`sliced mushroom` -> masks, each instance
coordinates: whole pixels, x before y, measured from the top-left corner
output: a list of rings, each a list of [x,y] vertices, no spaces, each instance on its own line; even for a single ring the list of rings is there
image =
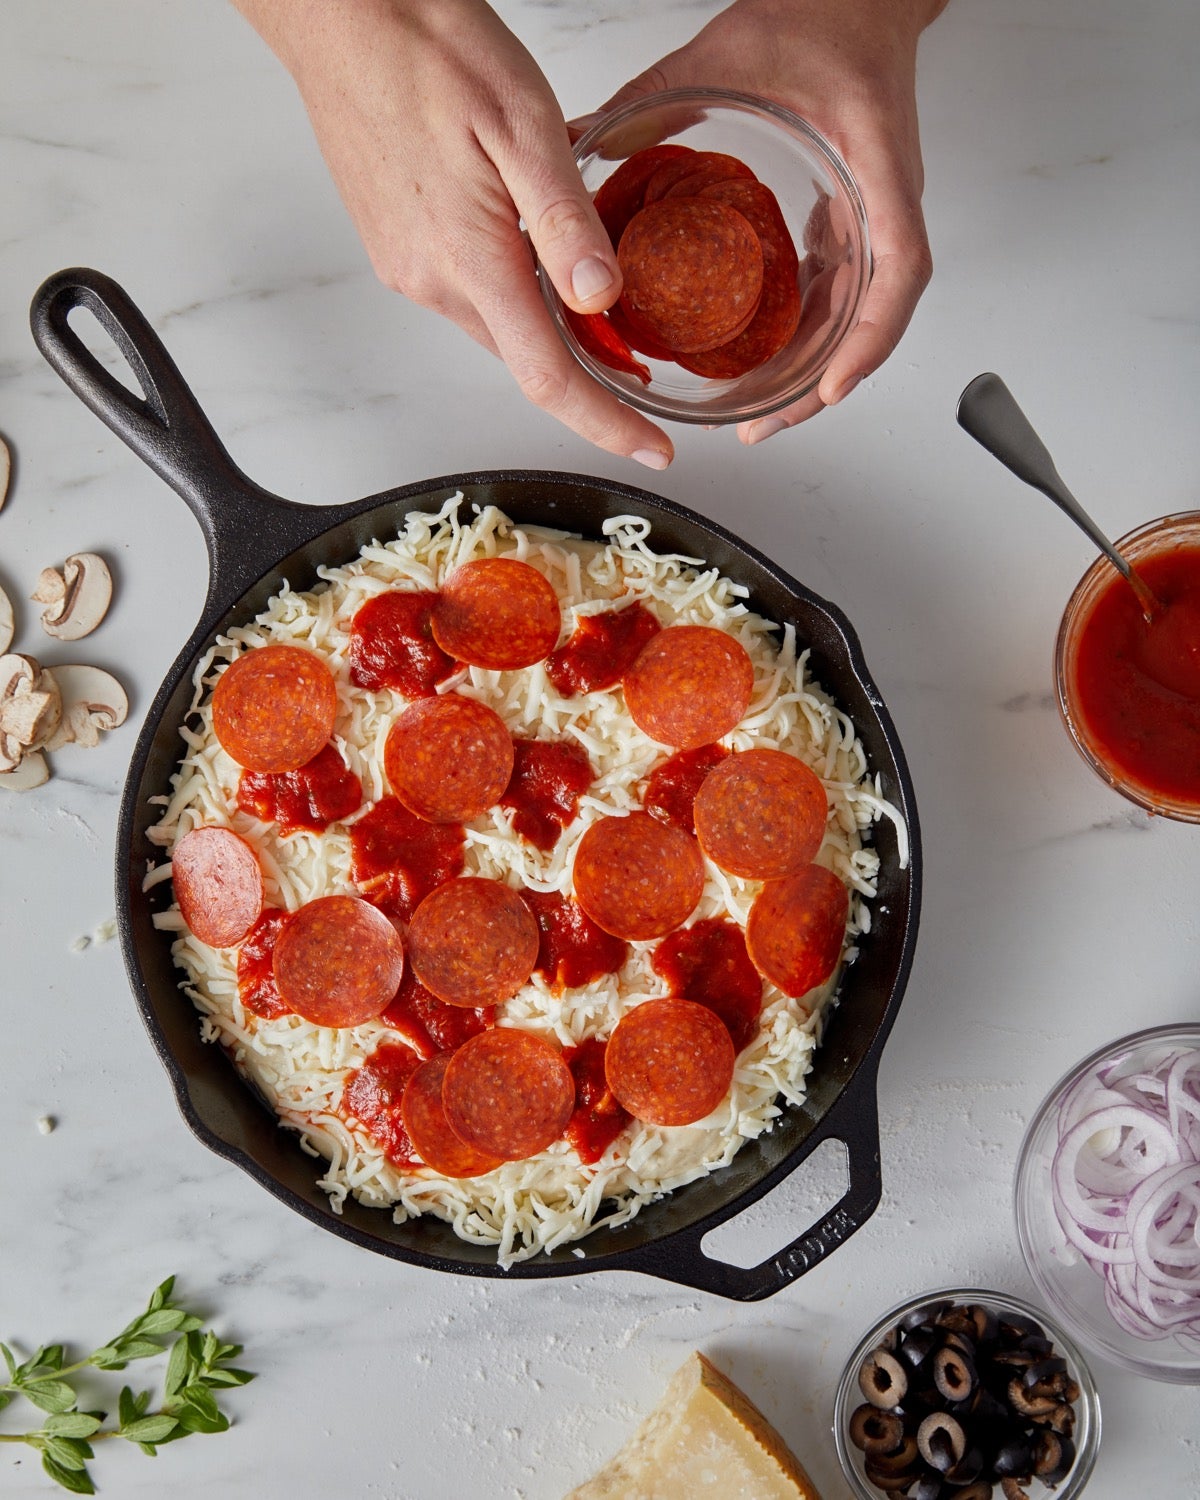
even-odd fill
[[[55,751],[72,742],[86,748],[98,744],[101,732],[113,729],[123,722],[128,712],[128,700],[125,691],[112,675],[93,665],[54,666],[52,673],[61,695],[62,705],[61,721],[56,730],[44,743],[44,749]]]
[[[49,779],[50,771],[44,755],[37,751],[24,753],[16,769],[0,774],[0,789],[16,792],[33,789],[44,784]]]
[[[112,593],[111,573],[103,559],[96,553],[79,553],[67,557],[62,574],[51,568],[43,569],[32,599],[47,606],[42,615],[42,625],[48,634],[58,640],[78,640],[94,631],[107,613]]]
[[[27,749],[36,748],[57,729],[61,714],[61,697],[58,685],[34,658],[17,653],[0,656],[0,774],[15,771]]]
[[[2,589],[0,589],[0,654],[6,653],[14,635],[14,614],[11,601]]]

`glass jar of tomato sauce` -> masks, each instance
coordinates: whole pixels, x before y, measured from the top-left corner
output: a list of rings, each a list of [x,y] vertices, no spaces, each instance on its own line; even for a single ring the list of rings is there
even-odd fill
[[[1103,557],[1098,558],[1076,586],[1062,618],[1055,649],[1057,697],[1065,726],[1083,757],[1110,786],[1150,812],[1187,822],[1200,822],[1200,512],[1187,512],[1152,520],[1116,544],[1159,603],[1148,618],[1130,583]]]

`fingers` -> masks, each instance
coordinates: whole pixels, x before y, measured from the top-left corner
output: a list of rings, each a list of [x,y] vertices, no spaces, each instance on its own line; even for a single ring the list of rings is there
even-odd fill
[[[612,305],[621,290],[621,276],[613,246],[595,211],[570,149],[568,135],[560,127],[540,137],[535,151],[521,153],[518,161],[506,168],[505,182],[516,208],[524,222],[539,259],[563,301],[580,313],[595,313]]]
[[[494,281],[478,289],[477,304],[492,342],[528,400],[590,442],[608,452],[634,460],[651,469],[664,470],[674,457],[674,447],[664,432],[645,417],[626,406],[590,376],[572,356],[556,332],[527,259],[523,255],[523,266],[513,259],[514,274],[506,280],[504,295],[496,296]]]

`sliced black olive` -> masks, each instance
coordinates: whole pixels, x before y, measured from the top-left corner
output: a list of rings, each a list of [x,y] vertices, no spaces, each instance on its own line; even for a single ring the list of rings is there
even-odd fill
[[[1002,1399],[980,1383],[972,1399],[971,1414],[977,1423],[995,1424],[1008,1421],[1010,1417],[1009,1408]]]
[[[1021,1482],[1009,1475],[1001,1479],[1001,1490],[1005,1500],[1030,1500],[1028,1493],[1023,1487]]]
[[[1040,1358],[1051,1356],[1053,1349],[1053,1342],[1043,1334],[1028,1334],[1020,1340],[1019,1346],[1022,1350],[1032,1353]]]
[[[1059,1404],[1053,1395],[1033,1395],[1025,1389],[1020,1377],[1015,1377],[1008,1382],[1007,1393],[1010,1406],[1021,1415],[1036,1419],[1049,1416]]]
[[[864,1402],[851,1414],[848,1424],[848,1435],[855,1446],[868,1453],[890,1453],[899,1447],[904,1438],[904,1427],[902,1417],[892,1412],[886,1411]]]
[[[966,1449],[961,1458],[944,1475],[946,1481],[952,1485],[959,1486],[969,1484],[979,1477],[983,1468],[983,1455],[977,1446],[972,1445]]]
[[[1048,1385],[1055,1375],[1065,1374],[1067,1368],[1066,1361],[1058,1356],[1047,1356],[1026,1367],[1023,1377],[1024,1384],[1027,1388],[1042,1384]]]
[[[961,1460],[966,1448],[966,1435],[960,1422],[950,1414],[943,1412],[933,1412],[920,1423],[917,1434],[917,1443],[920,1454],[931,1467],[943,1474]]]
[[[905,1334],[900,1340],[897,1352],[902,1361],[915,1370],[921,1368],[938,1347],[941,1341],[938,1333],[929,1325],[923,1324],[917,1326]]]
[[[1069,1436],[1073,1435],[1075,1424],[1075,1416],[1074,1409],[1065,1402],[1060,1402],[1054,1406],[1053,1410],[1045,1417],[1040,1420],[1054,1432]]]
[[[868,1451],[867,1456],[872,1467],[880,1473],[889,1474],[907,1474],[911,1479],[918,1470],[920,1457],[916,1440],[911,1434],[903,1437],[900,1445],[893,1451],[886,1453]]]
[[[932,1471],[926,1470],[917,1480],[913,1488],[908,1491],[908,1500],[942,1500],[947,1493],[940,1475]]]
[[[984,1477],[980,1477],[972,1482],[951,1492],[956,1500],[991,1500],[993,1493],[993,1486],[992,1481]]]
[[[977,1374],[973,1361],[954,1347],[946,1345],[934,1355],[933,1371],[934,1381],[940,1393],[949,1401],[963,1401],[970,1397],[977,1385]]]
[[[1075,1446],[1071,1438],[1044,1431],[1036,1437],[1033,1455],[1033,1472],[1049,1486],[1055,1486],[1064,1479],[1073,1465],[1076,1454]]]
[[[993,1342],[998,1337],[999,1325],[996,1315],[992,1310],[981,1304],[974,1304],[969,1307],[968,1312],[974,1327],[974,1334],[977,1344]]]
[[[946,1302],[937,1302],[923,1305],[912,1310],[901,1319],[899,1325],[901,1332],[907,1332],[921,1325],[931,1325],[936,1323],[941,1314],[950,1309],[953,1304]]]
[[[1019,1479],[1028,1477],[1033,1471],[1033,1450],[1031,1441],[1025,1434],[1017,1432],[1010,1435],[997,1450],[993,1459],[992,1467],[997,1477],[1012,1476]]]
[[[997,1350],[992,1357],[996,1364],[1023,1370],[1033,1366],[1038,1360],[1038,1356],[1032,1351],[1016,1348]]]
[[[998,1315],[998,1324],[1000,1336],[1010,1342],[1016,1342],[1030,1335],[1044,1338],[1044,1328],[1033,1318],[1015,1311],[1007,1311]]]
[[[905,1492],[913,1480],[913,1474],[906,1472],[898,1474],[890,1474],[880,1471],[873,1463],[868,1461],[864,1465],[864,1473],[869,1482],[877,1488],[887,1492],[899,1494]]]
[[[973,1334],[954,1329],[944,1330],[944,1344],[974,1359],[976,1354],[976,1346]]]
[[[866,1399],[875,1406],[887,1409],[895,1407],[904,1399],[908,1386],[908,1378],[903,1366],[890,1351],[878,1348],[865,1358],[859,1372],[859,1385]]]

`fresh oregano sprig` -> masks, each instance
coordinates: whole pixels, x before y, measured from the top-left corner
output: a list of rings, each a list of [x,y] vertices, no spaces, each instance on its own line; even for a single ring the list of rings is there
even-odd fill
[[[194,1433],[224,1431],[230,1422],[217,1403],[215,1391],[248,1383],[254,1375],[229,1363],[241,1355],[243,1346],[222,1343],[212,1331],[203,1330],[202,1320],[172,1300],[175,1277],[170,1277],[155,1289],[145,1310],[112,1339],[83,1358],[69,1363],[63,1344],[44,1345],[23,1362],[2,1342],[0,1348],[7,1370],[7,1381],[0,1386],[0,1412],[19,1395],[47,1415],[39,1428],[21,1433],[0,1433],[0,1443],[23,1443],[40,1452],[44,1471],[64,1488],[79,1495],[96,1493],[86,1463],[94,1457],[93,1442],[119,1436],[153,1457],[161,1445]],[[119,1393],[115,1424],[108,1424],[107,1412],[78,1410],[78,1395],[68,1378],[85,1369],[123,1371],[132,1362],[164,1354],[170,1350],[160,1403],[151,1410],[151,1390],[135,1392],[126,1384]]]

